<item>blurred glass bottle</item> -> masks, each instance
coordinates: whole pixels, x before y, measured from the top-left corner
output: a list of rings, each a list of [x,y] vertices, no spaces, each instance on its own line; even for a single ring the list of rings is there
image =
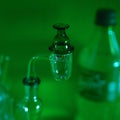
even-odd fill
[[[80,53],[79,59],[79,63],[80,73],[78,85],[79,87],[79,102],[80,111],[79,116],[85,120],[116,120],[120,119],[120,116],[118,111],[120,111],[119,107],[120,99],[120,52],[118,42],[116,38],[115,33],[113,30],[113,27],[116,23],[116,14],[115,10],[111,9],[98,9],[96,13],[96,20],[95,18],[96,29],[93,37],[88,46],[85,47]]]
[[[54,78],[58,81],[64,80],[68,80],[70,78],[72,69],[72,54],[74,49],[72,45],[71,46],[70,41],[67,35],[65,30],[69,28],[69,25],[68,24],[58,23],[56,24],[54,24],[53,27],[54,28],[57,30],[57,33],[52,44],[49,48],[50,51],[52,52],[49,58],[51,65]]]
[[[10,95],[9,91],[5,83],[6,78],[8,69],[8,65],[10,58],[8,56],[0,55],[0,120],[13,120],[13,99]]]
[[[28,77],[30,78],[25,78],[24,77],[23,82],[25,89],[25,96],[22,100],[17,103],[16,108],[14,111],[15,112],[14,117],[15,115],[15,120],[40,120],[42,107],[42,103],[39,97],[38,96],[38,86],[40,83],[40,82],[39,78],[35,77],[37,78],[33,77]]]

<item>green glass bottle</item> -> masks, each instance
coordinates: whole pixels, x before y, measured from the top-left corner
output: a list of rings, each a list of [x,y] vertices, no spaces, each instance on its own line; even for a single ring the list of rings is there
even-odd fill
[[[118,113],[118,108],[120,100],[120,52],[119,45],[114,32],[113,27],[116,23],[116,11],[112,9],[98,9],[96,13],[96,20],[95,18],[96,29],[92,39],[90,41],[89,45],[84,48],[81,51],[79,57],[79,66],[80,70],[79,81],[78,83],[79,87],[79,96],[80,94],[79,104],[81,112],[80,113],[81,117],[85,120],[118,120],[120,116]]]
[[[40,120],[42,107],[42,103],[40,98],[38,96],[38,86],[40,82],[39,78],[29,77],[31,78],[27,78],[23,79],[23,83],[25,88],[25,95],[24,99],[23,99],[17,103],[15,111],[15,120]]]
[[[68,24],[58,23],[59,24],[54,24],[53,27],[54,28],[58,31],[57,32],[56,36],[55,36],[52,44],[49,48],[50,51],[52,52],[49,58],[51,64],[52,70],[53,75],[56,80],[59,81],[64,80],[68,80],[70,78],[72,69],[72,55],[74,48],[71,44],[68,36],[67,35],[65,30],[69,28],[69,25]]]

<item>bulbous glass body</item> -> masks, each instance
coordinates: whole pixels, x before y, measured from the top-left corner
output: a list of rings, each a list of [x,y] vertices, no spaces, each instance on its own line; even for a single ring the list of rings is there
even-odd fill
[[[15,120],[40,120],[42,107],[42,103],[40,98],[38,96],[38,84],[34,83],[35,82],[34,80],[32,84],[30,83],[31,84],[27,84],[29,83],[25,84],[25,97],[20,101],[16,104],[16,108],[14,112],[15,112]]]
[[[54,77],[57,81],[64,80],[68,80],[70,78],[72,70],[72,53],[70,54],[63,54],[65,55],[57,54],[51,54],[49,58],[52,69],[52,72]]]

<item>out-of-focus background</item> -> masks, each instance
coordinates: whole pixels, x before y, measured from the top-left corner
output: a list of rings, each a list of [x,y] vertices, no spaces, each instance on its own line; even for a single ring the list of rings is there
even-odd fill
[[[120,7],[119,9],[120,1],[118,0],[58,0],[9,0],[1,0],[0,3],[0,54],[2,54],[10,56],[9,70],[7,75],[6,86],[8,86],[10,90],[10,94],[17,100],[21,99],[24,95],[24,91],[22,83],[22,79],[26,76],[28,62],[31,57],[38,54],[49,54],[48,48],[52,41],[57,31],[52,28],[53,24],[61,22],[69,24],[70,28],[66,32],[75,48],[73,56],[73,69],[71,78],[67,81],[63,82],[56,82],[53,77],[51,71],[50,64],[49,66],[49,61],[41,61],[40,63],[36,63],[36,68],[40,78],[41,78],[41,84],[39,88],[39,95],[43,101],[45,110],[44,111],[44,115],[48,116],[52,115],[61,116],[68,116],[72,118],[76,115],[77,107],[76,96],[77,92],[77,74],[80,74],[77,70],[77,60],[79,53],[80,49],[85,45],[92,41],[89,39],[94,32],[94,19],[96,10],[101,7],[108,8],[108,7],[113,8],[117,11],[117,25],[115,29],[117,35],[118,41],[120,38],[119,32],[120,30]]]

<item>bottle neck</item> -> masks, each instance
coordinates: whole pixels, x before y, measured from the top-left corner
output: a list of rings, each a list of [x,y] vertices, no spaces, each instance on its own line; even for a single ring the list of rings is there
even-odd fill
[[[108,51],[113,55],[119,55],[120,53],[119,46],[115,33],[113,29],[113,26],[99,26],[98,29],[100,29],[96,31],[98,31],[98,38],[95,38],[99,40],[98,43],[99,46],[100,44],[99,48],[100,46],[103,47],[103,51],[105,49],[107,51]]]
[[[66,34],[65,30],[57,30],[57,35],[66,35]]]
[[[31,86],[25,85],[25,98],[28,99],[36,99],[38,96],[38,85],[35,85]]]
[[[120,58],[120,56],[119,45],[114,32],[112,28],[112,26],[105,27],[103,26],[97,26],[93,35],[87,47],[86,47],[81,51],[79,59],[80,61],[80,65],[89,69],[92,69],[102,71],[106,71],[111,70],[111,64],[115,61],[119,60]],[[103,67],[104,66],[106,67]]]
[[[97,30],[100,34],[101,33],[102,36],[107,35],[108,35],[109,31],[113,31],[113,26],[97,26],[96,32]]]
[[[108,29],[108,37],[110,45],[111,51],[112,54],[115,55],[119,55],[120,54],[119,44],[117,40],[116,35],[114,31],[112,26],[109,26]],[[119,57],[120,57],[120,56],[119,56]]]
[[[64,40],[64,41],[69,39],[65,31],[66,30],[57,30],[57,36],[56,34],[55,39],[59,39],[57,40],[61,39],[59,40]]]

